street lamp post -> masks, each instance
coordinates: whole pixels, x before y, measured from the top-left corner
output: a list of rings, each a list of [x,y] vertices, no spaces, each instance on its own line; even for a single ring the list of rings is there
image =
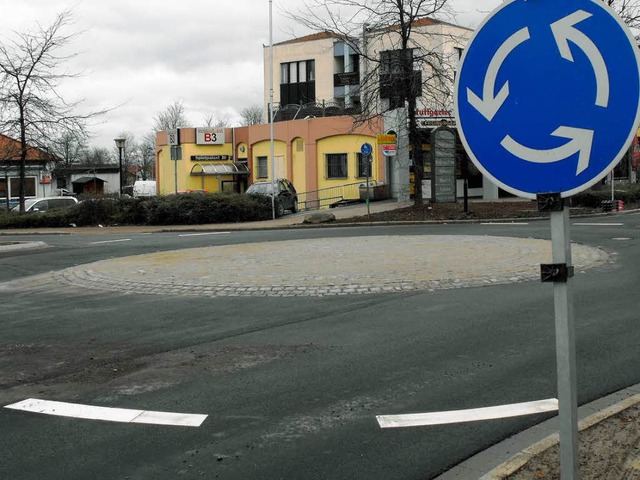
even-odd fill
[[[119,153],[119,195],[122,196],[123,190],[123,174],[122,170],[123,156],[123,150],[125,146],[126,138],[116,138],[114,140],[118,149]]]

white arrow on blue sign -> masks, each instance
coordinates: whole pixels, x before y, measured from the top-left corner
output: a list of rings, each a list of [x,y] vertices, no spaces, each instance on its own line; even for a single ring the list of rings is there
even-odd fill
[[[509,192],[533,199],[539,193],[559,193],[566,197],[588,188],[606,175],[626,153],[640,123],[640,55],[632,34],[619,17],[599,0],[513,0],[503,4],[490,14],[474,34],[463,56],[455,88],[457,127],[462,141],[472,160],[484,175]]]

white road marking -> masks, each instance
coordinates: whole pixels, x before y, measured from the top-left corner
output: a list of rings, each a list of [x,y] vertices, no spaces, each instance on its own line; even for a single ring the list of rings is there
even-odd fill
[[[482,408],[463,410],[399,415],[380,415],[376,417],[381,428],[392,428],[413,427],[435,425],[514,417],[518,416],[541,413],[558,410],[558,399],[546,399],[537,401],[506,405]]]
[[[483,225],[527,225],[530,223],[524,222],[484,222],[480,224]]]
[[[577,226],[624,226],[624,223],[581,223],[575,222],[577,223],[572,223],[572,225]]]
[[[225,231],[221,232],[209,232],[201,233],[181,234],[177,236],[182,237],[198,236],[213,235],[228,234],[231,232]]]
[[[190,427],[199,427],[209,415],[149,411],[129,409],[104,407],[52,401],[31,398],[4,407],[4,408],[50,415],[95,420],[130,423],[136,423]]]
[[[95,245],[98,244],[114,243],[119,242],[131,241],[131,239],[128,238],[126,239],[109,240],[103,241],[90,242],[89,244]]]

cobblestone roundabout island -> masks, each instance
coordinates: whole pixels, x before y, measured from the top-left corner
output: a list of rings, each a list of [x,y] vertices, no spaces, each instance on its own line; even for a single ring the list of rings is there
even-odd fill
[[[539,264],[551,261],[551,243],[545,240],[487,236],[438,236],[404,235],[400,236],[370,236],[241,244],[170,251],[102,261],[54,272],[53,276],[59,282],[85,288],[148,294],[208,296],[317,296],[424,291],[527,281],[539,279]],[[572,251],[576,273],[609,261],[609,254],[596,248],[575,244]]]

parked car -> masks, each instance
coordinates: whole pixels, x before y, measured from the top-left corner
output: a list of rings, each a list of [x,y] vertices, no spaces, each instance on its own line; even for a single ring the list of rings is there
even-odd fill
[[[282,216],[284,210],[288,210],[292,213],[296,213],[299,209],[298,204],[298,196],[295,188],[289,180],[283,178],[275,180],[276,194],[275,198],[276,202],[276,212],[278,216]],[[273,196],[273,183],[270,181],[254,182],[246,191],[245,193],[249,195],[262,195]]]
[[[57,208],[63,208],[75,205],[79,202],[75,197],[69,196],[57,196],[53,197],[49,197],[26,199],[25,202],[25,213],[43,212]],[[12,211],[19,212],[20,208],[19,204],[12,208]]]

